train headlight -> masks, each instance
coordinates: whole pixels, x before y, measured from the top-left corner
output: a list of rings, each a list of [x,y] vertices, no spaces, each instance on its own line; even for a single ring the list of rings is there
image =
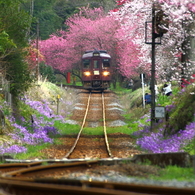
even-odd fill
[[[90,76],[92,74],[88,71],[87,71],[83,73],[85,76]]]
[[[109,73],[111,72],[105,71],[103,72],[103,76],[107,76],[111,74]]]

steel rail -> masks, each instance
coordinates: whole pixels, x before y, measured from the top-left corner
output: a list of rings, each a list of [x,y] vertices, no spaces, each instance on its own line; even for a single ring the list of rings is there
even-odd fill
[[[106,111],[105,107],[104,94],[102,91],[102,105],[103,119],[103,124],[104,132],[105,142],[107,149],[108,154],[112,159],[113,157],[113,156],[110,149],[108,141],[107,131],[106,128],[106,118],[105,109]]]
[[[81,186],[65,185],[54,184],[42,183],[36,183],[25,181],[24,181],[1,179],[0,182],[1,189],[2,189],[6,192],[17,195],[46,195],[44,194],[51,195],[65,195],[63,194],[70,195],[92,195],[90,194],[97,195],[143,195],[147,193],[139,193],[129,192],[121,190],[117,190],[104,188],[95,188],[89,187],[86,185]]]
[[[160,195],[191,195],[195,194],[195,188],[172,187],[153,185],[135,184],[110,182],[92,181],[82,181],[80,182],[84,183],[90,187],[93,187],[98,188],[96,187],[105,188],[109,188],[117,190],[129,191],[131,192],[142,193]]]
[[[13,171],[15,170],[19,170],[25,168],[34,167],[42,164],[42,162],[31,162],[27,163],[11,163],[1,164],[0,167],[0,172],[4,173],[7,172]]]
[[[74,144],[70,150],[64,157],[64,158],[68,158],[70,155],[74,150],[75,149],[78,142],[83,129],[86,122],[86,120],[89,108],[91,96],[91,91],[88,98],[88,100],[86,110],[82,125],[78,134],[76,140]]]
[[[91,193],[94,194],[99,193],[103,195],[109,192],[115,194],[124,195],[122,194],[135,195],[142,195],[146,194],[155,195],[194,195],[195,193],[195,189],[193,188],[184,188],[160,186],[150,185],[139,184],[123,183],[118,183],[106,181],[102,182],[103,181],[92,181],[89,177],[89,180],[84,180],[62,179],[40,178],[35,179],[21,178],[8,178],[1,178],[0,180],[0,184],[1,188],[4,184],[12,185],[12,183],[17,182],[23,182],[23,186],[21,186],[21,188],[25,187],[26,184],[35,188],[35,189],[41,184],[45,186],[46,187],[51,187],[50,190],[51,190],[53,186],[54,188],[63,187],[60,189],[66,190],[67,188],[72,190],[76,189],[80,189],[80,191],[75,191],[79,194],[82,193],[82,189],[87,189],[91,192],[96,189],[96,193]],[[65,190],[64,193],[66,192]]]
[[[89,109],[91,98],[92,93],[90,92],[88,99],[86,108],[85,113],[81,127],[76,139],[72,147],[66,154],[62,159],[67,158],[72,154],[76,147],[79,140],[85,124],[86,123],[86,119],[89,112]],[[103,91],[101,96],[102,100],[102,110],[103,118],[102,116],[103,120],[103,129],[104,133],[105,145],[107,152],[108,156],[111,158],[113,158],[113,156],[110,149],[108,141],[107,133],[106,128],[106,118],[105,109],[106,111],[105,106],[104,95]]]
[[[13,177],[15,178],[19,177],[22,178],[26,178],[30,175],[36,176],[38,172],[38,174],[42,172],[46,173],[55,172],[61,172],[64,170],[69,170],[72,168],[80,168],[85,167],[83,168],[88,168],[95,164],[98,164],[98,161],[96,160],[92,160],[94,161],[79,162],[69,163],[56,163],[49,165],[43,165],[34,167],[24,168],[19,170],[15,170],[7,173],[3,173],[1,176],[1,178]]]

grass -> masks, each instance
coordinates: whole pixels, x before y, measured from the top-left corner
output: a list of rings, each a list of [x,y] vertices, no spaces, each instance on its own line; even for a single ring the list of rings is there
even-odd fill
[[[185,148],[184,146],[184,150],[190,154],[191,155],[195,155],[195,137],[194,140],[193,139],[191,143],[189,143]]]
[[[59,121],[55,121],[54,126],[55,127],[60,130],[60,133],[64,135],[73,134],[77,134],[79,132],[80,128],[80,127],[79,125],[75,125],[66,123],[63,123]]]
[[[60,139],[54,138],[54,142],[52,144],[48,143],[46,143],[39,145],[34,146],[32,145],[28,145],[27,148],[27,152],[25,153],[19,153],[14,156],[15,159],[29,159],[33,158],[34,160],[34,158],[43,159],[47,157],[44,155],[45,154],[40,151],[44,149],[45,149],[51,146],[52,145],[59,145],[63,143],[59,140]]]
[[[111,85],[110,89],[119,95],[121,94],[125,94],[133,91],[131,90],[133,89],[122,88],[119,84],[118,82],[116,85],[116,88],[113,87],[113,85]]]
[[[159,180],[167,180],[165,181],[169,180],[186,181],[194,181],[195,177],[195,173],[192,167],[188,168],[179,167],[175,166],[167,166],[167,167],[161,170],[159,174],[159,176],[155,176],[151,175],[149,177],[150,179]]]
[[[36,146],[36,147],[32,145],[30,145],[27,147],[28,149],[26,153],[19,153],[14,156],[14,158],[19,159],[29,159],[33,158],[33,159],[35,158],[44,159],[44,154],[40,151],[50,146],[52,144],[45,143],[47,144],[37,145]]]
[[[134,132],[134,129],[130,129],[126,124],[126,126],[112,127],[107,127],[106,130],[108,134],[119,133],[129,134],[129,135]],[[88,135],[102,135],[104,134],[103,129],[104,131],[103,126],[99,126],[101,127],[90,128],[92,127],[85,127],[83,130],[83,134]]]
[[[155,180],[156,181],[169,181],[173,180],[182,181],[194,182],[195,178],[195,169],[194,171],[193,167],[179,167],[175,165],[169,165],[163,168],[159,168],[159,171],[157,175],[156,174],[154,175],[152,174],[148,175],[147,179]],[[144,163],[140,163],[140,165],[148,165],[152,166],[151,162],[148,160],[147,159]],[[146,179],[145,177],[137,177],[141,179]],[[123,163],[128,164],[128,161],[123,161]],[[157,168],[159,167],[155,165],[154,165],[152,165],[156,167]]]
[[[134,129],[130,129],[126,124],[126,126],[116,127],[108,127],[107,130],[108,135],[109,134],[116,133],[121,132],[119,133],[129,134],[129,135],[134,132]]]

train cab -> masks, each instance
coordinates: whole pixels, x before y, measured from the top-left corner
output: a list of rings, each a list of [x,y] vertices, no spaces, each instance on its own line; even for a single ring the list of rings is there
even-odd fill
[[[106,51],[102,50],[96,50],[92,51],[86,51],[84,55],[83,53],[82,60],[82,77],[83,87],[86,89],[106,89],[110,87],[111,77],[111,57]]]

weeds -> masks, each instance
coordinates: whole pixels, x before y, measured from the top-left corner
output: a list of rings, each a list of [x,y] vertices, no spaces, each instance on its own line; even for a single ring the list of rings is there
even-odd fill
[[[161,170],[159,174],[161,175],[158,176],[156,176],[150,175],[149,179],[150,177],[150,179],[159,180],[170,180],[187,181],[194,181],[194,172],[193,168],[186,168],[174,166],[167,166],[166,168],[162,169]]]

